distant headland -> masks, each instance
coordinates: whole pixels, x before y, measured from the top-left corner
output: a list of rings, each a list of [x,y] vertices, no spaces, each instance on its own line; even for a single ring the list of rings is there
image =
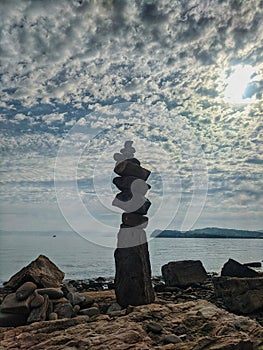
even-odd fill
[[[154,230],[150,237],[163,238],[234,238],[243,239],[241,238],[248,239],[263,239],[263,231],[253,231],[233,229],[221,228],[211,227],[207,227],[209,228],[196,229],[185,232],[176,230]]]

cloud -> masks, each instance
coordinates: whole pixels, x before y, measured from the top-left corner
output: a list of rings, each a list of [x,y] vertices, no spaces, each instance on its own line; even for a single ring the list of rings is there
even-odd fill
[[[106,152],[104,157],[100,158],[105,148],[122,139],[124,135],[153,144],[163,152],[148,156],[146,151],[140,151],[141,160],[149,158],[149,163],[165,177],[180,177],[180,191],[184,201],[189,203],[194,187],[193,175],[194,159],[205,160],[198,165],[209,175],[208,202],[211,208],[221,208],[222,213],[226,205],[231,213],[233,204],[245,212],[245,207],[252,208],[259,214],[261,210],[256,192],[262,189],[261,166],[262,141],[259,136],[262,128],[262,63],[260,59],[261,42],[263,38],[261,0],[252,0],[248,2],[203,0],[174,1],[122,1],[78,1],[62,2],[53,0],[47,1],[12,0],[0,2],[1,26],[0,72],[2,92],[0,110],[0,119],[2,134],[1,147],[4,159],[1,169],[2,190],[5,200],[34,202],[55,201],[55,193],[52,185],[56,154],[71,128],[78,122],[79,128],[74,141],[83,151],[78,170],[78,179],[91,179],[94,165],[99,158],[102,164],[110,155]],[[255,70],[256,79],[247,87],[245,94],[256,98],[255,103],[250,105],[231,105],[224,102],[224,93],[227,78],[236,66],[241,64],[250,64]],[[86,147],[87,137],[81,133],[81,128],[86,125],[89,130],[106,130]],[[68,169],[72,163],[72,153],[65,156],[64,169],[68,181],[75,181]],[[159,179],[153,177],[153,196],[160,192]],[[121,112],[112,106],[131,101],[130,107],[125,106]],[[203,153],[193,153],[197,142]],[[171,200],[178,190],[171,185]],[[139,125],[129,131],[125,123]],[[81,191],[90,191],[91,184],[87,183],[87,189],[81,186]]]

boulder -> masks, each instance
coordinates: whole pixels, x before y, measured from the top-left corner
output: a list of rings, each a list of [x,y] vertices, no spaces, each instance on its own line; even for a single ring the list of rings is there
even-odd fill
[[[34,297],[34,295],[30,295],[27,299],[19,301],[16,298],[16,293],[11,293],[5,297],[1,305],[1,310],[3,313],[24,314],[29,314],[30,310],[30,304],[32,300]]]
[[[49,297],[46,295],[44,295],[44,303],[40,306],[32,309],[27,320],[27,323],[39,322],[40,321],[45,321],[47,317],[47,313],[49,305]]]
[[[115,166],[114,171],[115,173],[121,176],[133,176],[135,177],[146,181],[149,176],[151,173],[150,171],[140,166],[134,162],[128,159],[129,160],[125,160],[119,163]]]
[[[40,255],[37,259],[33,261],[27,266],[21,269],[21,270],[11,277],[9,281],[4,284],[4,287],[11,288],[15,290],[19,288],[23,284],[28,281],[33,282],[40,288],[56,287],[60,287],[61,284],[64,277],[64,273],[51,261],[44,255]]]
[[[57,313],[59,319],[67,318],[71,318],[72,317],[74,313],[72,305],[68,302],[64,302],[66,303],[60,303],[54,306],[54,312]]]
[[[0,327],[15,327],[25,325],[27,320],[28,314],[24,314],[16,313],[18,314],[12,313],[14,314],[8,313],[3,313],[0,309]]]
[[[242,264],[245,266],[259,268],[263,265],[262,264],[261,262],[250,262]]]
[[[167,264],[162,266],[162,275],[165,282],[166,286],[173,287],[187,287],[197,283],[202,283],[207,277],[207,273],[200,260],[186,260],[184,261],[180,261],[170,262]]]
[[[221,276],[237,277],[241,278],[252,277],[258,277],[259,275],[257,272],[242,264],[233,259],[230,258],[224,265],[221,271]]]
[[[263,277],[253,278],[246,278],[228,277],[222,276],[224,277],[214,277],[213,282],[215,291],[215,295],[222,298],[224,303],[228,310],[239,313],[244,314],[248,314],[263,308]]]
[[[28,297],[34,292],[37,287],[35,283],[31,282],[26,282],[18,288],[16,292],[16,299],[19,301],[27,299],[27,297]]]
[[[154,298],[154,293],[151,280],[151,273],[148,247],[148,243],[143,244],[126,248],[117,248],[114,253],[116,270],[115,279],[115,291],[118,304],[123,307],[127,307],[129,305],[141,305],[153,302]],[[120,241],[117,245],[121,245]]]
[[[37,289],[37,292],[41,295],[47,295],[52,299],[58,299],[63,297],[64,295],[63,290],[62,292],[61,288],[44,288],[40,289]]]

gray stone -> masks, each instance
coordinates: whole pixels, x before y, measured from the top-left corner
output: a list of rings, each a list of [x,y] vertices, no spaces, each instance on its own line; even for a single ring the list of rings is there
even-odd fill
[[[147,324],[147,330],[157,334],[161,333],[163,329],[163,327],[159,324],[155,322],[151,322]]]
[[[24,314],[29,314],[31,307],[30,309],[30,304],[32,300],[35,297],[32,295],[30,295],[27,299],[19,301],[16,298],[16,294],[14,293],[10,293],[12,294],[7,295],[3,301],[1,305],[1,311],[4,313],[10,313],[19,314],[17,313]]]
[[[31,282],[26,282],[23,284],[17,289],[16,294],[16,299],[19,301],[25,300],[28,297],[34,292],[37,287],[37,285],[35,283]]]
[[[173,334],[169,334],[167,335],[163,338],[163,342],[166,344],[171,344],[169,343],[173,344],[182,343],[182,339],[178,336]]]
[[[235,260],[231,259],[229,259],[224,265],[221,271],[221,276],[238,277],[242,278],[245,277],[258,277],[259,275],[257,272],[250,268],[241,264]]]
[[[114,255],[115,257],[116,272],[115,279],[115,288],[116,298],[119,305],[126,308],[129,304],[134,306],[152,303],[154,299],[154,293],[151,280],[151,272],[148,248],[148,243],[143,244],[126,248],[117,248]],[[123,242],[118,242],[119,247],[122,243]]]
[[[21,286],[25,282],[30,281],[35,283],[39,288],[46,287],[60,287],[61,284],[64,277],[64,273],[51,261],[44,255],[40,255],[38,258],[22,269],[10,278],[10,280],[5,284],[5,288],[11,288],[15,290]]]
[[[58,318],[58,314],[54,312],[51,312],[48,317],[49,320],[57,320]]]
[[[92,308],[84,309],[80,310],[80,315],[85,315],[90,317],[93,316],[100,314],[100,310],[96,307],[90,307]]]
[[[41,295],[48,295],[50,299],[58,299],[62,297],[63,297],[64,294],[61,288],[43,288],[41,289],[37,289],[37,292]]]
[[[82,309],[88,308],[92,306],[94,302],[94,298],[93,298],[89,296],[85,296],[85,299],[79,304]]]
[[[122,191],[126,191],[134,193],[139,193],[143,195],[145,195],[147,191],[152,187],[149,185],[143,180],[133,176],[126,176],[124,177],[115,177],[113,180],[113,184],[117,186],[116,187]]]
[[[190,286],[197,283],[202,283],[207,278],[207,274],[200,260],[186,260],[184,261],[180,261],[170,262],[167,264],[162,266],[162,273],[166,286],[173,287],[185,287]]]
[[[120,305],[117,303],[113,303],[108,307],[107,312],[107,314],[110,314],[111,312],[120,311],[122,309]]]
[[[46,320],[48,307],[49,305],[49,299],[47,295],[45,295],[44,298],[44,302],[40,307],[34,308],[33,308],[28,317],[27,322],[30,323],[44,321]]]
[[[85,296],[77,292],[71,292],[67,294],[67,298],[71,303],[74,307],[74,305],[78,305],[82,303],[85,299]]]
[[[222,277],[214,277],[213,280],[215,291],[215,295],[222,298],[225,305],[230,311],[246,314],[248,314],[263,308],[263,277],[253,278],[246,278],[228,277],[224,276]]]
[[[58,318],[60,319],[65,318],[70,318],[72,317],[74,313],[72,305],[68,302],[66,303],[60,303],[56,305],[55,304],[54,311],[58,314]]]

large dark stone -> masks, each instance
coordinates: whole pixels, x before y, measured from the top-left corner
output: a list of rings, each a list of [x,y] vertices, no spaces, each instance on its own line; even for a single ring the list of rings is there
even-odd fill
[[[151,172],[148,170],[144,168],[129,160],[124,160],[126,161],[121,162],[115,166],[114,171],[117,174],[121,176],[133,176],[146,181],[149,176]]]
[[[26,282],[18,288],[16,292],[16,299],[19,301],[27,299],[33,293],[37,287],[35,283],[31,282]]]
[[[244,278],[230,277],[222,276],[224,277],[214,277],[213,280],[215,292],[215,295],[222,298],[225,305],[230,311],[236,312],[244,314],[248,314],[263,308],[263,277]]]
[[[116,177],[113,179],[113,183],[117,186],[116,187],[122,191],[128,191],[134,193],[139,193],[143,195],[145,195],[149,188],[150,190],[151,186],[149,185],[143,180],[133,176],[125,176],[123,177]]]
[[[3,301],[1,305],[1,311],[4,313],[11,313],[15,314],[19,313],[24,314],[29,314],[30,310],[30,304],[34,297],[34,295],[33,294],[27,297],[27,299],[22,300],[18,301],[16,298],[16,294],[14,293],[10,293],[12,294],[7,295]]]
[[[221,271],[221,276],[237,277],[241,278],[250,277],[258,277],[259,275],[257,272],[250,268],[241,264],[235,260],[231,259],[229,259],[224,265]]]
[[[64,273],[51,261],[45,256],[40,255],[37,259],[33,261],[27,266],[21,269],[21,270],[11,277],[9,281],[4,284],[4,287],[11,288],[15,290],[20,287],[24,283],[29,281],[35,283],[39,288],[52,287],[60,287],[61,284],[64,277]]]
[[[162,266],[162,273],[166,286],[174,287],[186,287],[197,283],[201,283],[207,278],[207,274],[200,260],[186,260],[184,261],[169,262],[168,264]]]
[[[133,212],[137,214],[143,215],[147,214],[148,210],[151,206],[151,202],[146,198],[142,195],[138,194],[134,194],[134,196],[129,192],[121,192],[116,195],[116,196],[112,203],[112,205],[117,207],[125,211],[126,212]]]
[[[117,248],[114,255],[115,259],[116,272],[115,279],[115,288],[116,298],[119,305],[126,307],[129,305],[141,305],[151,303],[154,301],[154,293],[151,281],[151,273],[148,249],[148,243],[128,248]]]
[[[4,313],[0,311],[0,327],[14,327],[19,326],[26,325],[26,321],[28,316],[28,314],[22,314],[18,313],[16,314]]]

